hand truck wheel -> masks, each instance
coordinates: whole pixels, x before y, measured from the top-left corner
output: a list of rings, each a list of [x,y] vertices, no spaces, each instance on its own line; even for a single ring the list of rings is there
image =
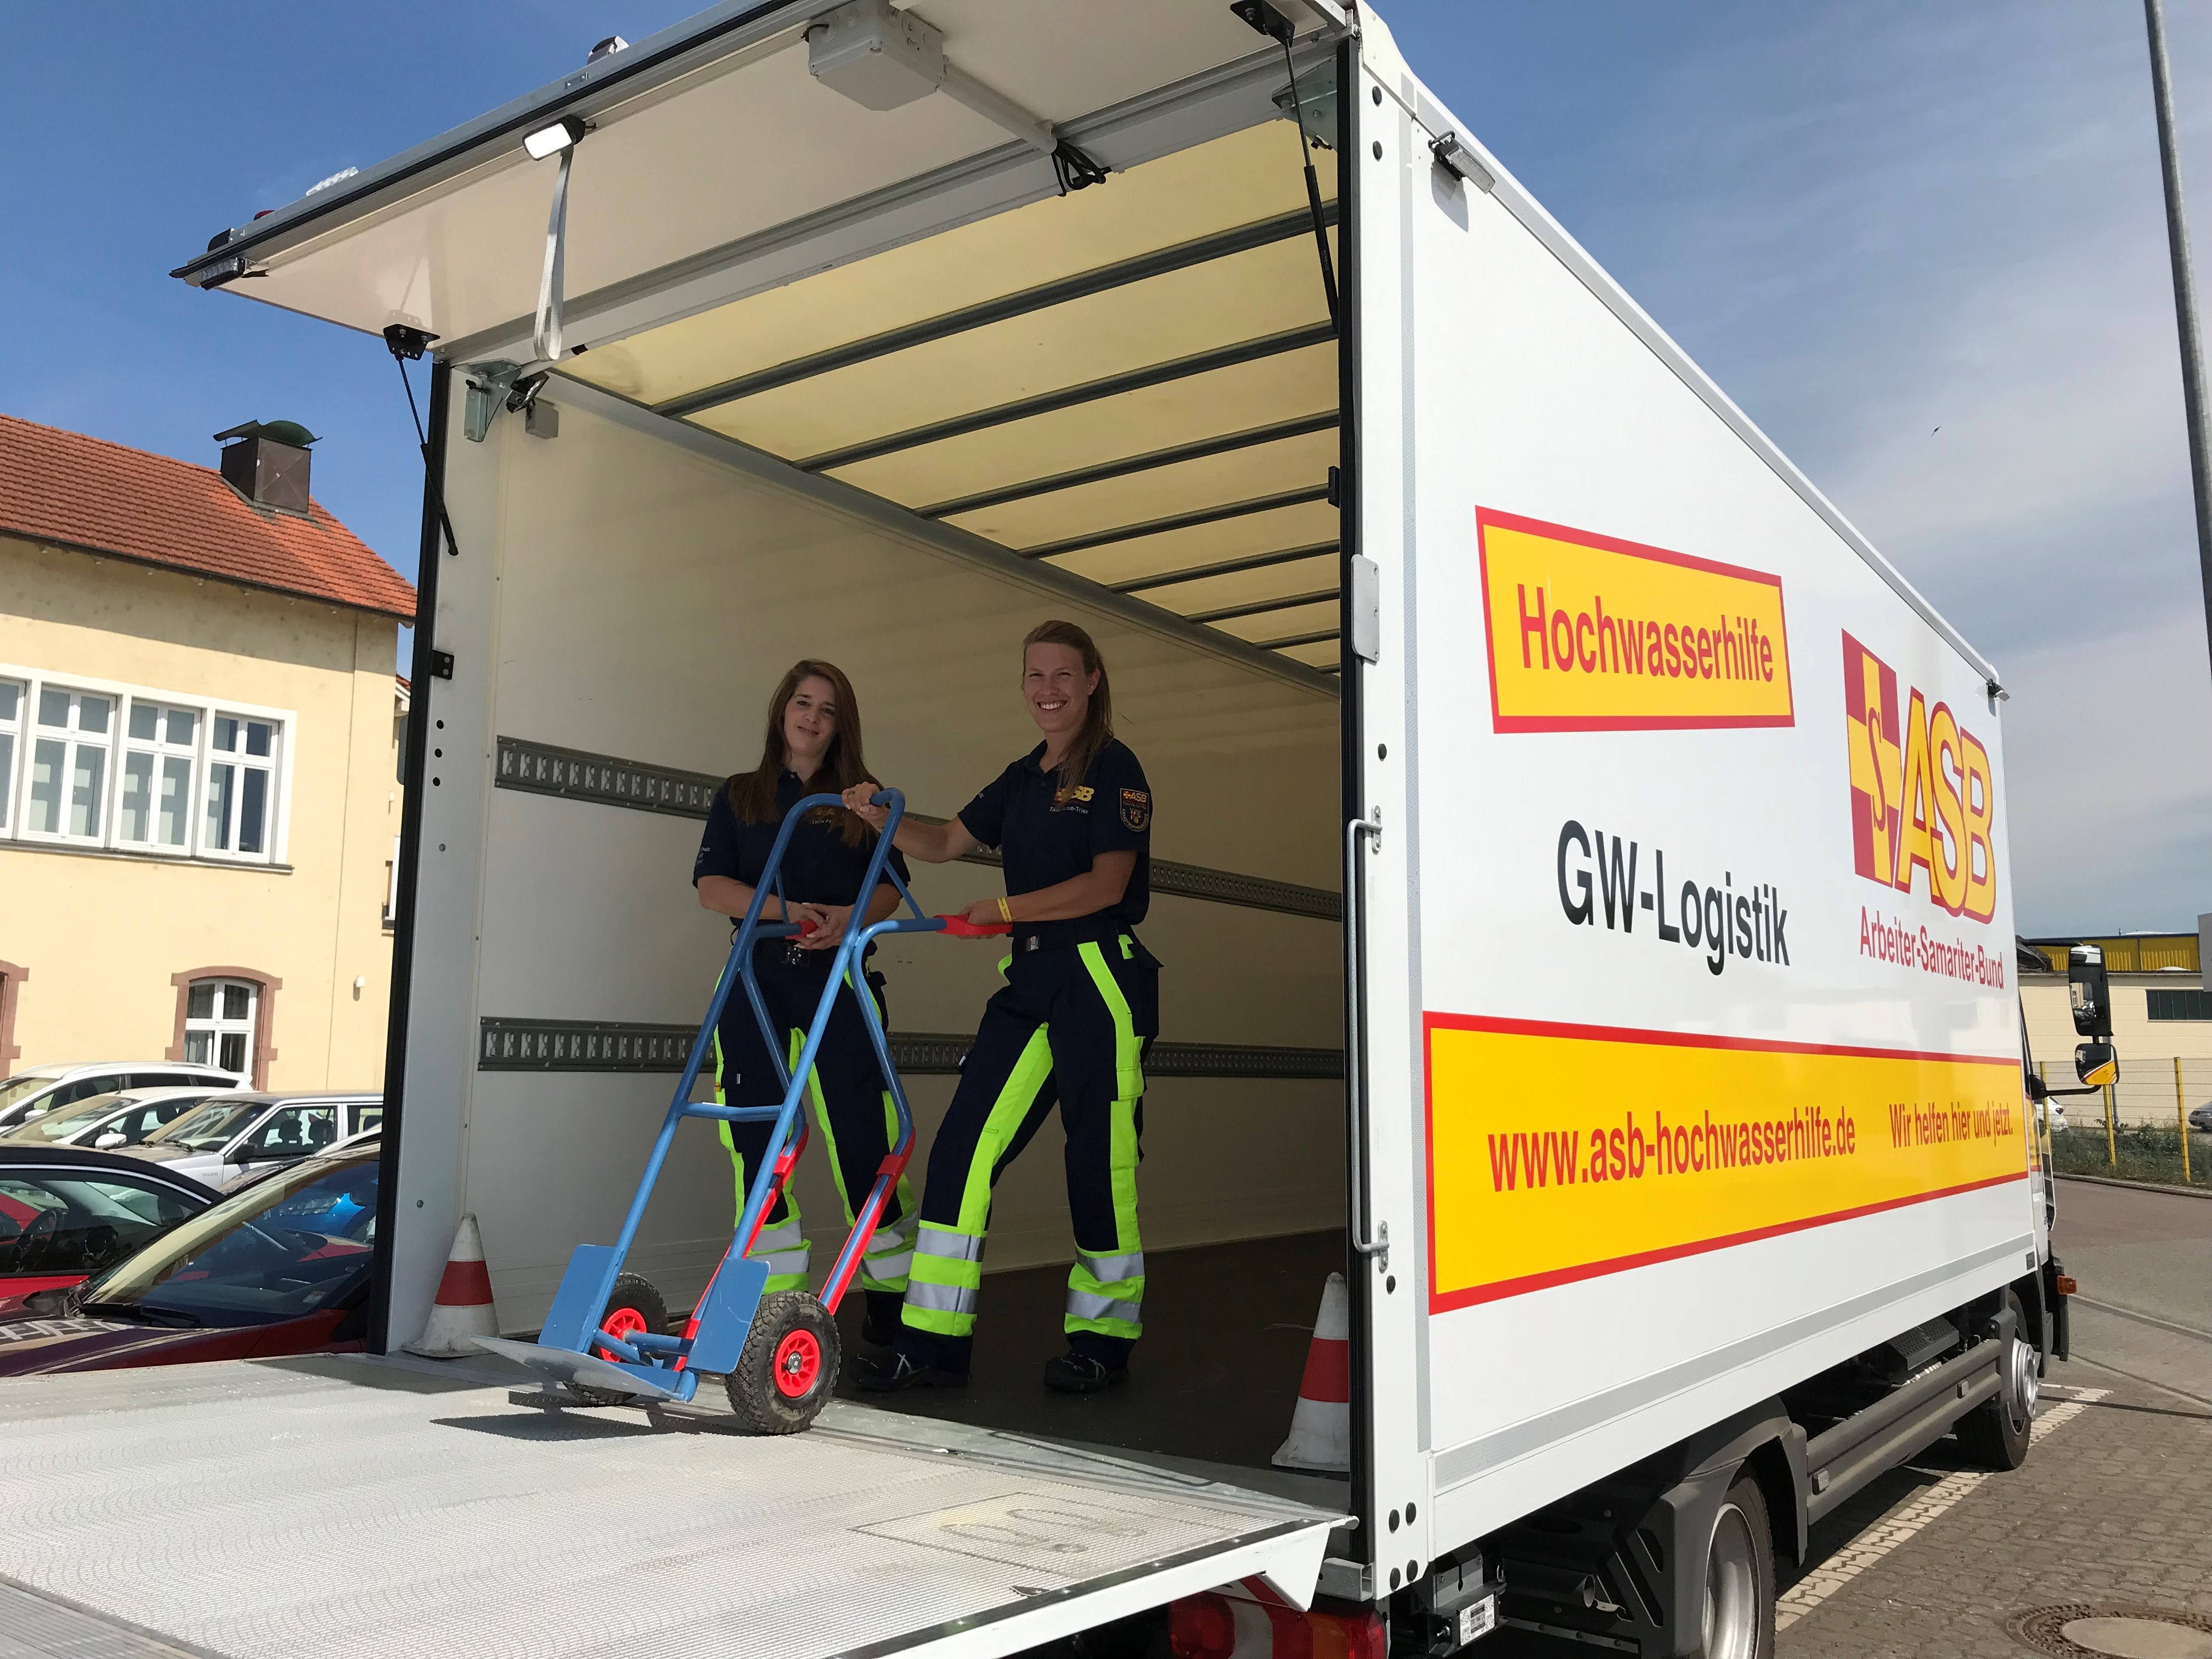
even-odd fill
[[[725,1380],[732,1407],[742,1427],[754,1434],[777,1435],[799,1432],[809,1426],[834,1392],[841,1361],[840,1334],[836,1322],[817,1297],[805,1291],[784,1291],[762,1298],[737,1366]]]
[[[641,1274],[627,1272],[617,1276],[599,1328],[611,1335],[625,1338],[638,1331],[665,1334],[669,1323],[664,1299],[653,1285]],[[634,1403],[640,1398],[633,1394],[571,1382],[568,1387],[585,1401],[597,1405],[619,1405]],[[619,1357],[595,1343],[589,1351],[594,1357],[612,1362]]]

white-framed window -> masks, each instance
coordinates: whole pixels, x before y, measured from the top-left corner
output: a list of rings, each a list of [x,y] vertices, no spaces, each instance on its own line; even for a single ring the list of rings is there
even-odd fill
[[[14,680],[0,679],[0,833],[11,829],[11,805],[14,795],[15,763],[21,744],[21,727],[24,704],[22,683]]]
[[[23,829],[28,835],[97,844],[103,837],[116,699],[112,696],[54,684],[36,687],[33,727],[30,736]]]
[[[39,670],[0,662],[0,844],[14,842],[246,864],[282,863],[285,855],[289,787],[289,767],[296,719],[289,712],[76,677],[50,677]]]
[[[213,1066],[245,1079],[251,1077],[254,1052],[255,1022],[258,1013],[259,988],[249,980],[205,979],[191,981],[186,993],[184,1058],[186,1062]]]
[[[203,715],[198,708],[167,705],[146,698],[131,699],[125,725],[125,753],[119,777],[115,840],[120,845],[179,854],[190,846],[194,769]]]
[[[208,744],[201,848],[204,854],[259,859],[268,856],[280,728],[273,720],[219,712],[213,716]]]

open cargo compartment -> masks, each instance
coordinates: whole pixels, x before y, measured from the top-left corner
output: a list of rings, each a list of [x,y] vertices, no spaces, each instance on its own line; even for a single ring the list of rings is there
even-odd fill
[[[1051,1456],[1055,1475],[1267,1494],[1284,1565],[1259,1569],[1291,1601],[1314,1594],[1325,1535],[1352,1550],[1354,1483],[1267,1468],[1290,1425],[1325,1279],[1346,1265],[1340,633],[1346,550],[1332,494],[1344,454],[1339,350],[1317,240],[1334,246],[1334,152],[1308,147],[1273,98],[1291,80],[1282,49],[1224,13],[1192,27],[1207,44],[1188,97],[1151,96],[1103,185],[1060,195],[1034,154],[988,210],[962,194],[924,225],[895,203],[841,211],[830,257],[800,260],[781,242],[708,306],[608,270],[568,308],[574,342],[526,414],[501,407],[523,342],[495,325],[436,368],[423,588],[437,659],[421,742],[404,914],[383,1345],[395,1349],[422,1326],[459,1218],[477,1217],[504,1331],[535,1332],[577,1243],[611,1240],[729,944],[726,926],[696,906],[688,873],[711,793],[756,757],[768,695],[794,659],[827,658],[854,679],[872,772],[920,813],[947,817],[1036,738],[1018,699],[1019,640],[1040,620],[1065,616],[1091,631],[1111,667],[1117,732],[1145,763],[1155,802],[1152,912],[1139,932],[1164,964],[1162,1030],[1148,1063],[1140,1207],[1149,1283],[1132,1385],[1100,1398],[1047,1395],[1038,1370],[1060,1346],[1060,1284],[1073,1253],[1056,1131],[1047,1127],[996,1187],[972,1387],[841,1405],[838,1423],[893,1459],[947,1445],[982,1463]],[[1002,950],[915,935],[883,942],[890,1031],[918,1120],[915,1188]],[[692,1306],[727,1244],[734,1209],[731,1162],[711,1123],[684,1124],[629,1259],[677,1310]],[[454,179],[353,234],[382,247],[514,186],[500,167]],[[759,73],[877,131],[874,164],[896,173],[900,141],[810,81],[797,37],[664,100]],[[542,247],[501,240],[491,209],[426,269],[441,293],[494,292],[489,270]],[[821,1280],[844,1229],[819,1135],[793,1182]],[[623,246],[585,235],[610,123],[578,148],[568,234],[572,273]],[[1000,890],[985,859],[915,869],[916,897],[938,912]],[[255,295],[301,304],[325,275],[312,235]],[[1299,74],[1331,73],[1336,46],[1308,40],[1293,48]],[[366,325],[342,279],[311,304]],[[416,323],[505,322],[499,298],[459,320],[426,307]]]

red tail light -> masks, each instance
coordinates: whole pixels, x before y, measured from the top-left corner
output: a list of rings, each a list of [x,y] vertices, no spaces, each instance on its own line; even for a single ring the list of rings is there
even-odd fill
[[[1316,1659],[1322,1653],[1321,1632],[1325,1628],[1340,1632],[1345,1659],[1386,1659],[1386,1632],[1382,1617],[1371,1611],[1346,1616],[1315,1612],[1305,1616],[1316,1626],[1316,1638],[1315,1646]]]
[[[1237,1648],[1236,1622],[1225,1599],[1217,1593],[1208,1592],[1194,1596],[1179,1599],[1171,1603],[1169,1611],[1169,1644],[1175,1659],[1231,1659]]]
[[[1385,1634],[1382,1619],[1369,1609],[1298,1611],[1269,1593],[1263,1601],[1240,1589],[1227,1594],[1212,1591],[1172,1601],[1169,1610],[1169,1644],[1175,1659],[1385,1659]]]

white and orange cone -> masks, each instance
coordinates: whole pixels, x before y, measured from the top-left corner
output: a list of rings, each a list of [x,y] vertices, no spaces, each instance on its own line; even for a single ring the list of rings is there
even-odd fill
[[[425,1358],[452,1358],[480,1353],[475,1337],[499,1335],[499,1328],[477,1222],[472,1213],[462,1218],[425,1329],[418,1339],[404,1345],[405,1351]]]
[[[1327,1280],[1288,1437],[1271,1460],[1276,1467],[1324,1472],[1348,1472],[1350,1447],[1348,1292],[1343,1274],[1332,1273]]]

